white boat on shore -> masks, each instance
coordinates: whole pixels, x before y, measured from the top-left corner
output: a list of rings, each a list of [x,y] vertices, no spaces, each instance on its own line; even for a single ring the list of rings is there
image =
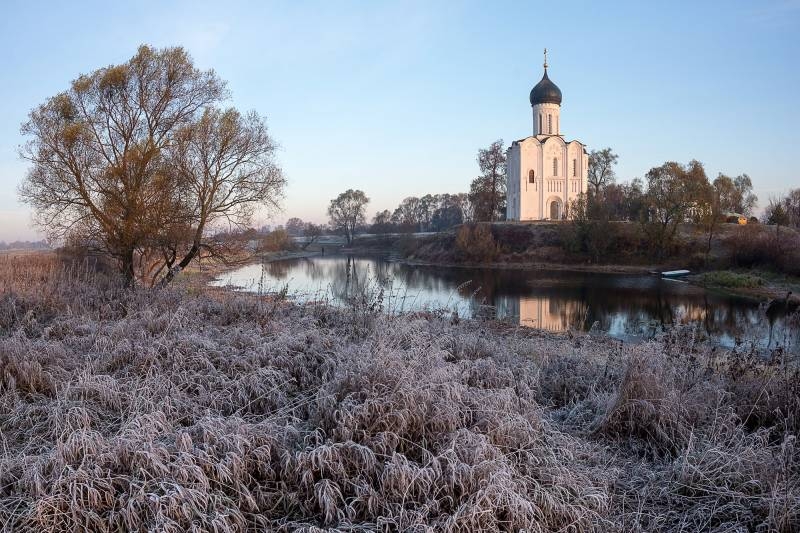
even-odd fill
[[[672,278],[685,276],[691,273],[689,270],[673,270],[671,271],[665,271],[661,272],[661,276],[663,277]]]

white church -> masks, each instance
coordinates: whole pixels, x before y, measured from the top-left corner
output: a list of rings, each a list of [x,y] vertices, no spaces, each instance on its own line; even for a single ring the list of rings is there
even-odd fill
[[[530,103],[532,107],[532,136],[512,142],[507,151],[507,221],[558,220],[565,218],[566,207],[582,193],[587,192],[588,164],[588,155],[584,144],[576,140],[566,141],[560,130],[561,91],[548,77],[547,51],[545,48],[544,75],[530,92]]]

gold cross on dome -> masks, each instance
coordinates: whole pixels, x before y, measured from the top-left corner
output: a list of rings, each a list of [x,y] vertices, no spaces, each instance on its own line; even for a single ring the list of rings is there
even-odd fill
[[[548,49],[544,48],[544,68],[546,69],[548,68],[547,59],[547,50]]]

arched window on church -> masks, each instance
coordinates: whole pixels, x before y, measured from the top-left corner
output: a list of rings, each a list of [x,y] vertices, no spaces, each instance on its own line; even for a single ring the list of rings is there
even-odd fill
[[[535,182],[535,175],[534,170],[530,170],[528,175],[528,179],[529,183],[534,184]]]
[[[543,131],[543,120],[542,115],[540,112],[539,119],[539,125],[538,132],[536,133],[541,134]]]
[[[552,134],[552,115],[550,114],[548,114],[548,133],[551,134]]]
[[[553,158],[553,176],[558,176],[558,162],[557,158]]]
[[[573,159],[573,177],[576,177],[577,175],[577,160],[575,159]]]

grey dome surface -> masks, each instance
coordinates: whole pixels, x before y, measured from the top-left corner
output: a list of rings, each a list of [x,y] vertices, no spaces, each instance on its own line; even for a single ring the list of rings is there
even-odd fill
[[[546,68],[544,74],[540,82],[536,84],[530,93],[530,102],[532,106],[534,105],[546,103],[551,103],[560,105],[562,101],[562,95],[561,90],[549,79]]]

